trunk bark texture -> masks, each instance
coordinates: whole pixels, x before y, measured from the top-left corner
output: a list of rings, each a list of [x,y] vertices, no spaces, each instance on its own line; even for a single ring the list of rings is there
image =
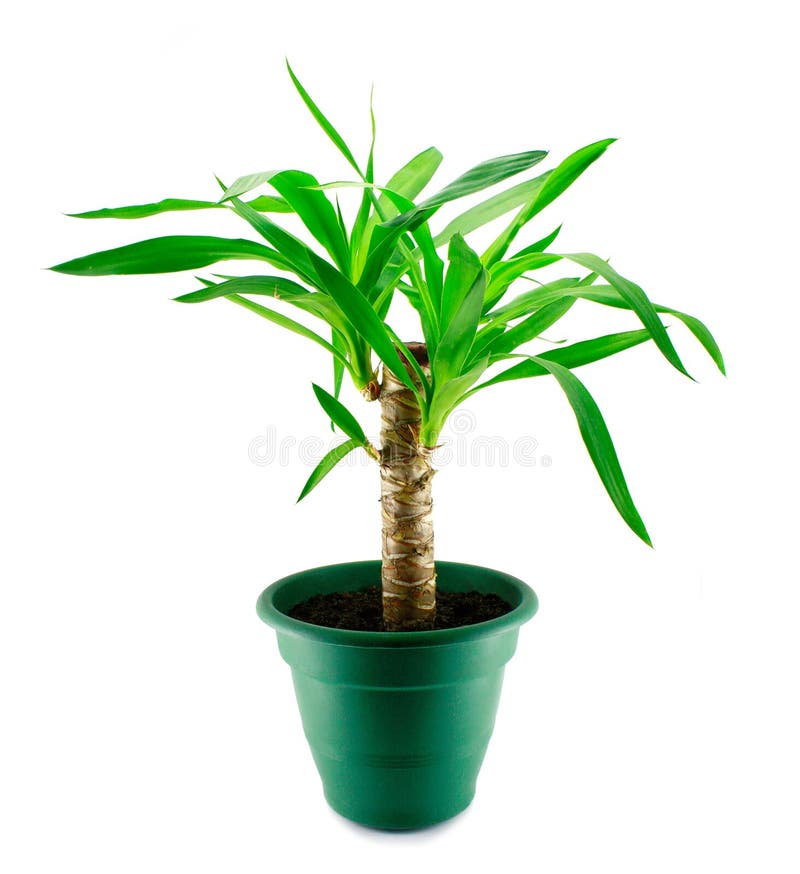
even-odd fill
[[[434,621],[436,596],[431,486],[434,473],[430,460],[430,451],[418,445],[420,411],[414,394],[388,370],[384,369],[379,398],[381,406],[381,447],[380,456],[382,520],[382,583],[384,624],[387,631],[398,631],[431,628]],[[428,376],[429,367],[425,345],[412,343],[407,346]]]

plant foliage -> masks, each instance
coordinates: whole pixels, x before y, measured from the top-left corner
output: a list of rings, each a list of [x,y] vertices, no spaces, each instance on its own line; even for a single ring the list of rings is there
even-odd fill
[[[265,263],[277,273],[199,278],[201,287],[175,298],[184,304],[228,300],[316,344],[332,357],[333,394],[314,384],[314,392],[328,419],[348,438],[322,459],[301,492],[302,499],[348,452],[360,448],[377,455],[354,416],[338,398],[344,372],[365,396],[374,396],[379,361],[414,391],[421,413],[420,445],[433,449],[452,410],[475,392],[508,381],[551,375],[561,388],[576,417],[587,451],[612,502],[631,529],[648,544],[649,536],[630,495],[611,438],[598,406],[573,370],[650,340],[674,369],[689,376],[659,315],[668,314],[684,323],[724,374],[722,353],[707,327],[695,317],[652,302],[643,289],[595,254],[552,252],[560,227],[538,241],[511,252],[529,223],[576,181],[615,141],[606,138],[577,150],[553,168],[512,185],[462,210],[436,230],[436,215],[443,206],[480,193],[531,170],[548,156],[544,150],[533,150],[487,159],[424,197],[443,158],[434,147],[414,156],[380,187],[374,180],[375,119],[369,102],[372,137],[366,164],[362,164],[289,67],[291,80],[311,114],[355,174],[355,179],[325,183],[299,169],[251,173],[225,185],[218,200],[165,199],[155,203],[77,213],[76,218],[139,219],[167,212],[211,209],[232,211],[262,239],[164,235],[77,258],[50,268],[63,273],[82,275],[139,274],[191,271],[234,259]],[[578,300],[633,312],[642,328],[559,345],[533,355],[527,346],[556,325]],[[388,313],[398,291],[416,311],[431,363],[428,377],[387,322]],[[511,218],[481,255],[467,242],[469,235],[510,214]],[[536,272],[560,262],[588,271],[581,277],[541,281]],[[359,208],[349,225],[343,216],[336,194],[345,187],[359,190]],[[292,214],[303,224],[310,242],[292,234],[270,215]],[[311,320],[311,326],[286,314],[293,309]],[[258,196],[242,199],[266,187]]]

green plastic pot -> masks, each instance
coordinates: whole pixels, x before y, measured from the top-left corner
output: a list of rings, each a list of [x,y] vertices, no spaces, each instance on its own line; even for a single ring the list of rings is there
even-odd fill
[[[354,822],[381,829],[417,829],[445,820],[465,809],[474,797],[476,781],[493,728],[506,664],[515,651],[520,625],[535,615],[538,601],[532,589],[520,580],[498,571],[460,563],[437,561],[437,585],[444,591],[496,592],[512,605],[512,611],[496,619],[458,628],[418,632],[371,632],[326,628],[289,618],[291,607],[315,594],[357,590],[380,583],[380,561],[364,561],[320,567],[294,574],[271,585],[260,596],[257,607],[259,617],[276,629],[280,653],[291,668],[305,734],[322,780],[325,797],[333,809]]]

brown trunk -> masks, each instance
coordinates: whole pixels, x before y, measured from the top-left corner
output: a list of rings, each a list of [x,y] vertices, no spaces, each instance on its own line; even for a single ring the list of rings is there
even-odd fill
[[[435,577],[431,485],[434,471],[430,461],[430,451],[418,445],[420,411],[414,394],[389,371],[384,368],[380,394],[382,447],[380,453],[382,521],[382,582],[384,623],[387,631],[396,631],[432,628],[435,616]],[[427,353],[423,344],[409,344],[409,349],[428,375]]]

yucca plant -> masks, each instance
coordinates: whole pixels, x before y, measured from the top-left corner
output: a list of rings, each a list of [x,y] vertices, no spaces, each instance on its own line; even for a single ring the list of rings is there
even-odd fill
[[[222,197],[212,200],[165,199],[157,203],[84,212],[77,217],[131,219],[180,210],[229,209],[245,220],[265,242],[212,236],[163,236],[78,258],[51,268],[64,273],[91,276],[187,271],[234,259],[267,263],[275,272],[198,278],[201,287],[175,299],[186,304],[222,299],[236,304],[324,348],[334,362],[331,392],[314,383],[313,390],[327,417],[348,438],[321,459],[299,495],[303,499],[350,451],[366,451],[380,467],[383,529],[382,582],[384,623],[386,631],[431,628],[435,617],[436,585],[431,487],[434,472],[431,457],[450,413],[474,393],[506,381],[550,375],[560,384],[574,412],[589,455],[615,507],[636,535],[649,544],[649,535],[631,497],[610,436],[598,406],[573,370],[652,339],[671,366],[688,375],[658,314],[668,314],[684,323],[724,373],[722,353],[705,325],[692,316],[651,302],[643,290],[596,255],[553,252],[559,228],[538,241],[517,247],[519,234],[614,142],[608,138],[575,151],[552,169],[516,184],[467,209],[437,231],[433,224],[440,207],[501,183],[536,166],[548,153],[538,150],[494,158],[478,165],[430,195],[423,196],[443,157],[432,147],[415,156],[383,185],[376,185],[374,170],[375,121],[371,105],[372,141],[363,166],[290,69],[291,80],[308,109],[355,173],[353,180],[325,183],[301,170],[251,174],[222,187]],[[634,311],[643,328],[590,338],[532,353],[525,346],[553,327],[579,299]],[[373,447],[355,416],[338,400],[345,372],[365,399],[381,404],[381,446]],[[398,291],[418,313],[422,342],[403,342],[388,322]],[[513,218],[481,255],[465,241],[473,232],[513,211]],[[341,211],[335,188],[362,188],[359,209],[349,224]],[[576,268],[579,275],[543,282],[535,278],[538,270],[562,261]],[[314,241],[302,240],[268,215],[295,213]],[[294,307],[317,321],[318,330],[288,316],[282,306]],[[250,195],[266,184],[273,193]]]

